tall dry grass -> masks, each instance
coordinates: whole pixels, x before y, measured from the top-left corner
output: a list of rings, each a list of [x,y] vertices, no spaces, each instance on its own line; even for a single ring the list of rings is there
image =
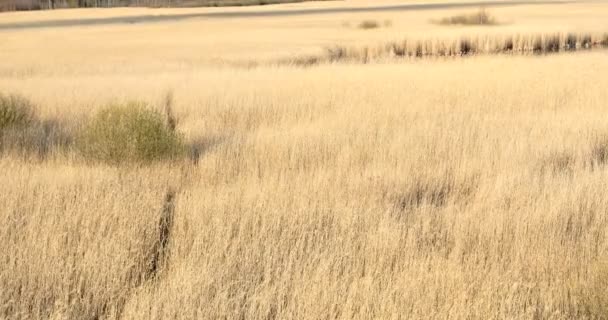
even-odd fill
[[[0,90],[3,96],[20,95],[33,108],[26,126],[11,125],[0,155],[0,319],[573,319],[607,319],[605,287],[608,282],[607,237],[608,120],[606,114],[608,61],[605,50],[581,50],[563,55],[469,54],[469,59],[396,59],[391,52],[394,38],[421,39],[396,48],[429,43],[428,54],[436,52],[435,44],[470,39],[476,48],[504,48],[504,39],[522,39],[521,47],[541,41],[541,48],[554,48],[550,35],[560,31],[558,46],[589,43],[583,35],[600,35],[607,29],[604,3],[569,3],[492,9],[500,20],[514,22],[493,27],[448,28],[427,23],[432,18],[450,14],[432,11],[374,15],[375,21],[390,20],[393,27],[366,31],[342,26],[341,21],[359,22],[370,18],[369,13],[295,16],[258,19],[177,21],[169,23],[0,31]],[[160,106],[149,125],[178,134],[191,155],[155,161],[113,163],[83,156],[74,139],[109,105],[123,105],[136,100],[148,106]],[[260,68],[232,68],[226,61],[271,61],[335,44],[343,48],[377,48],[369,43],[383,43],[366,66],[357,54],[349,64],[321,64],[312,68],[260,64]],[[6,14],[5,21],[148,14],[145,9],[108,9]],[[118,129],[124,139],[137,137],[142,120]],[[301,4],[301,8],[340,7],[342,2]],[[379,2],[366,0],[351,4],[358,7]],[[443,41],[424,41],[419,35]]]
[[[607,231],[608,120],[603,116],[608,99],[605,52],[540,57],[477,57],[465,60],[422,62],[414,64],[335,65],[306,69],[287,67],[248,70],[210,69],[204,73],[166,75],[144,85],[118,75],[92,82],[38,78],[12,83],[12,90],[22,92],[36,86],[45,90],[29,91],[32,101],[68,102],[71,97],[50,95],[58,88],[70,84],[77,86],[83,103],[94,97],[100,106],[115,98],[115,92],[98,91],[108,86],[141,95],[141,99],[162,100],[168,87],[174,91],[173,111],[179,116],[178,128],[188,140],[208,141],[198,162],[161,162],[138,167],[89,164],[75,157],[50,158],[41,162],[24,161],[9,154],[0,157],[0,221],[0,317],[12,319],[38,318],[65,319],[308,319],[433,318],[478,319],[596,319],[605,317],[604,289]],[[66,106],[60,118],[90,110]]]

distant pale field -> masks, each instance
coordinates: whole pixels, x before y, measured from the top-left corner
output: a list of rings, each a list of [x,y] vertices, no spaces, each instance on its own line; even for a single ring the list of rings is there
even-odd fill
[[[593,2],[550,5],[526,5],[488,9],[503,24],[489,28],[432,25],[431,20],[455,14],[471,12],[476,9],[430,10],[399,12],[356,13],[253,18],[196,18],[175,22],[109,25],[65,28],[33,29],[16,31],[0,30],[2,45],[0,52],[0,75],[67,74],[109,74],[141,72],[182,71],[213,65],[238,62],[271,61],[281,58],[317,53],[332,45],[366,45],[411,38],[448,38],[460,35],[496,33],[501,34],[557,32],[606,32],[608,28],[608,2]],[[149,14],[149,12],[172,13],[185,13],[224,11],[256,11],[259,7],[238,8],[156,9],[122,9],[62,10],[40,13],[41,19],[34,13],[11,13],[0,16],[0,22],[7,23],[15,19],[33,21],[74,17],[100,17]],[[261,7],[265,10],[319,7],[389,5],[398,2],[366,1],[313,2]],[[365,31],[357,27],[363,20],[376,20],[382,27]],[[391,27],[383,27],[384,21],[390,21]]]
[[[336,0],[334,1],[312,1],[278,4],[267,6],[208,7],[192,8],[147,8],[143,7],[105,8],[76,9],[44,11],[24,11],[3,13],[3,18],[2,22],[35,21],[44,21],[60,19],[78,19],[143,15],[184,14],[193,13],[220,12],[246,12],[259,11],[270,12],[289,9],[345,8],[343,7],[356,8],[360,8],[382,6],[388,6],[404,4],[454,3],[466,3],[477,2],[480,0],[434,0],[430,1],[416,0]],[[503,0],[488,0],[488,2],[499,2]]]
[[[483,33],[608,31],[608,3],[584,3],[493,8],[490,12],[506,24],[484,28],[433,25],[429,20],[472,10],[444,10],[401,13],[348,14],[238,19],[197,19],[169,23],[0,31],[0,93],[20,93],[36,103],[41,118],[77,123],[110,102],[136,100],[159,104],[168,90],[174,93],[178,128],[187,141],[207,141],[198,164],[187,161],[163,162],[144,167],[93,165],[70,153],[53,155],[43,161],[3,153],[0,162],[0,319],[563,319],[602,319],[607,317],[608,255],[608,52],[601,51],[529,57],[496,56],[359,64],[333,64],[302,68],[290,66],[234,67],[229,62],[270,60],[313,52],[334,44],[360,45],[410,37],[447,37]],[[166,270],[145,282],[140,275],[154,241],[158,218],[168,189],[176,189],[175,218]],[[393,21],[390,27],[362,31],[355,26],[362,20]],[[293,7],[368,5],[371,1],[288,5]],[[125,14],[131,9],[84,11],[88,15]],[[39,13],[43,17],[69,17],[69,11]]]

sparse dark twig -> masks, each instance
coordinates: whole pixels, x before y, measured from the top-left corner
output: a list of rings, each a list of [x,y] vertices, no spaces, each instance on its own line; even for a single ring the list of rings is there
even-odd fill
[[[164,106],[167,124],[167,126],[171,131],[175,131],[177,124],[177,120],[174,114],[173,109],[173,103],[174,101],[173,92],[169,90],[165,96],[164,102]]]

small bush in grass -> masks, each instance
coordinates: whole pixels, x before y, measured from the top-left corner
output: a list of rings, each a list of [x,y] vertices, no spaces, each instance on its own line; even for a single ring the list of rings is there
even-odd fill
[[[482,8],[478,11],[472,14],[468,14],[458,15],[441,19],[438,23],[444,25],[492,25],[496,24],[495,18],[490,15],[486,10]]]
[[[27,126],[34,122],[35,119],[34,114],[34,109],[33,105],[30,101],[23,97],[15,95],[6,95],[0,94],[0,133],[5,130],[12,128],[22,128]]]
[[[380,25],[377,21],[371,20],[365,20],[360,23],[358,27],[361,29],[374,29],[379,27]]]
[[[113,164],[128,162],[147,162],[175,157],[184,151],[181,137],[167,125],[163,115],[139,103],[130,103],[122,105],[111,105],[99,111],[84,128],[78,140],[78,148],[86,158],[90,160],[107,162]]]

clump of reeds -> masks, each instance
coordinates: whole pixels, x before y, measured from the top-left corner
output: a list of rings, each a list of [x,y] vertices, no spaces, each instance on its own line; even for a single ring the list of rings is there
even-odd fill
[[[372,29],[379,28],[380,26],[380,25],[377,21],[373,20],[363,20],[358,26],[358,28],[363,29]]]
[[[370,19],[368,19],[360,22],[356,24],[355,25],[356,28],[365,30],[381,28],[382,27],[388,28],[392,26],[392,21],[390,20],[379,21]],[[346,21],[342,23],[343,28],[344,27],[350,28],[351,27],[351,23],[347,21]]]
[[[600,44],[604,47],[608,47],[608,33],[603,35],[601,41],[600,39]]]
[[[444,18],[436,22],[439,24],[444,25],[493,25],[497,24],[496,19],[484,8],[480,8],[478,11],[470,14],[462,14]]]

